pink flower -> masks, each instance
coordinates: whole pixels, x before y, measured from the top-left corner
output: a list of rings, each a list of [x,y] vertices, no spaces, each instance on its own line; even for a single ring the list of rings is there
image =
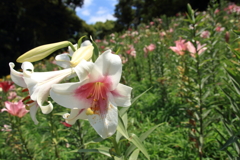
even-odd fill
[[[1,112],[6,111],[10,113],[10,114],[14,116],[18,116],[20,118],[24,116],[24,115],[30,111],[26,110],[25,106],[21,100],[18,102],[12,102],[6,101],[5,103],[5,107],[7,108],[3,108],[1,111]]]
[[[171,50],[179,55],[184,55],[186,50],[187,50],[187,48],[185,44],[185,40],[181,39],[176,41],[175,42],[176,46],[175,47],[173,46],[169,47]]]
[[[11,126],[5,124],[3,127],[5,128],[1,129],[1,131],[5,131],[8,132],[12,131]]]
[[[214,11],[214,14],[218,14],[220,11],[221,10],[217,9]]]
[[[150,25],[154,25],[154,22],[150,22]]]
[[[214,29],[218,32],[221,32],[225,30],[225,28],[220,26],[218,26]]]
[[[150,45],[143,48],[143,49],[145,53],[145,57],[147,57],[149,51],[150,52],[152,51],[155,50],[156,46],[154,44],[150,44]]]
[[[205,44],[201,45],[200,42],[197,41],[197,49],[195,48],[193,44],[189,41],[186,43],[187,49],[190,53],[191,56],[194,57],[195,57],[195,54],[198,53],[198,55],[199,55],[207,49],[205,46],[207,45]]]
[[[9,91],[10,90],[14,89],[15,87],[13,82],[9,81],[2,81],[4,82],[0,82],[0,89],[1,87],[4,93],[5,91],[5,93]]]
[[[129,49],[129,50],[126,51],[126,53],[134,57],[135,59],[136,57],[136,53],[135,49],[133,45],[128,45]]]
[[[8,100],[11,100],[17,97],[17,93],[15,92],[9,92]]]
[[[209,38],[210,36],[210,32],[208,31],[203,31],[200,36],[200,37],[205,38]]]

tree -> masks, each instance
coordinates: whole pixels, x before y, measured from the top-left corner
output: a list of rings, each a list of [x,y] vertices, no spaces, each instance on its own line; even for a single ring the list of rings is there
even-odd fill
[[[16,58],[27,51],[37,46],[45,44],[67,40],[71,40],[74,44],[80,36],[85,35],[94,35],[94,29],[88,25],[76,15],[74,10],[66,5],[71,4],[82,6],[83,0],[68,0],[64,1],[58,0],[39,0],[35,1],[23,0],[1,0],[0,3],[0,44],[1,42],[0,49],[1,50],[0,57],[0,68],[1,66],[0,76],[9,74],[9,69],[8,62],[15,62]],[[18,63],[18,68],[20,65]]]

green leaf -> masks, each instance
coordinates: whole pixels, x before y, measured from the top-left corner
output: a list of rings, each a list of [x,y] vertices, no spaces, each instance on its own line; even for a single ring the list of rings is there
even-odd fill
[[[97,45],[93,40],[91,36],[90,37],[90,38],[92,42],[94,48],[93,53],[92,60],[94,63],[99,56],[99,50]]]
[[[80,47],[82,43],[82,39],[86,37],[87,36],[83,36],[78,40],[77,49],[80,48]]]
[[[144,154],[147,159],[151,159],[150,158],[148,154],[147,151],[141,142],[141,138],[140,140],[135,134],[131,134],[131,136],[129,140]]]
[[[140,137],[141,142],[143,142],[156,128],[165,123],[160,123],[162,124],[159,124],[153,127],[147,131],[141,134]],[[131,145],[130,145],[126,151],[125,154],[126,158],[127,157],[131,154],[136,147],[137,146]]]
[[[92,149],[79,149],[71,151],[69,152],[79,152],[90,153],[88,152],[93,153],[99,153],[105,155],[109,157],[111,157],[110,153],[109,155],[109,149],[111,148],[104,147],[100,147],[102,148]]]
[[[136,97],[132,100],[132,104],[130,105],[132,105],[142,96],[152,88],[151,86],[150,88],[146,90],[142,93]],[[129,108],[130,107],[126,107],[122,108],[119,112],[120,117],[121,117],[126,113]]]
[[[104,139],[100,137],[96,138],[94,138],[94,139],[86,143],[84,143],[84,146],[86,146],[93,143],[97,143],[103,141]]]
[[[233,30],[234,33],[240,36],[240,31],[236,30]]]
[[[238,137],[234,135],[235,136],[231,136],[225,143],[221,148],[220,150],[223,150],[233,143],[235,143],[238,139]]]
[[[138,159],[139,151],[141,150],[137,149],[131,154],[131,157],[130,155],[129,160],[137,160]]]
[[[190,18],[194,24],[195,22],[194,11],[189,3],[188,2],[187,7],[188,13],[190,17]]]
[[[119,53],[121,49],[120,46],[117,51],[116,50],[115,54],[119,54]]]
[[[125,138],[129,140],[129,136],[127,131],[124,125],[122,118],[119,116],[118,117],[118,122],[117,131],[119,131]]]

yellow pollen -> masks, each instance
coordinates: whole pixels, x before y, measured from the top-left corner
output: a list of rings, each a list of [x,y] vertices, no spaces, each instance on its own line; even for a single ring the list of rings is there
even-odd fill
[[[86,115],[93,115],[95,113],[91,110],[93,109],[87,108],[86,113]]]

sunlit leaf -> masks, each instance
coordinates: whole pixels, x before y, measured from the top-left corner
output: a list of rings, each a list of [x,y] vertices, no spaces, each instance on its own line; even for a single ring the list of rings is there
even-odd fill
[[[134,134],[131,134],[131,136],[129,140],[144,154],[147,159],[149,159],[150,158],[148,154],[146,149],[139,138]]]
[[[138,159],[139,151],[141,150],[137,149],[131,154],[131,157],[130,155],[129,160],[137,160]]]

